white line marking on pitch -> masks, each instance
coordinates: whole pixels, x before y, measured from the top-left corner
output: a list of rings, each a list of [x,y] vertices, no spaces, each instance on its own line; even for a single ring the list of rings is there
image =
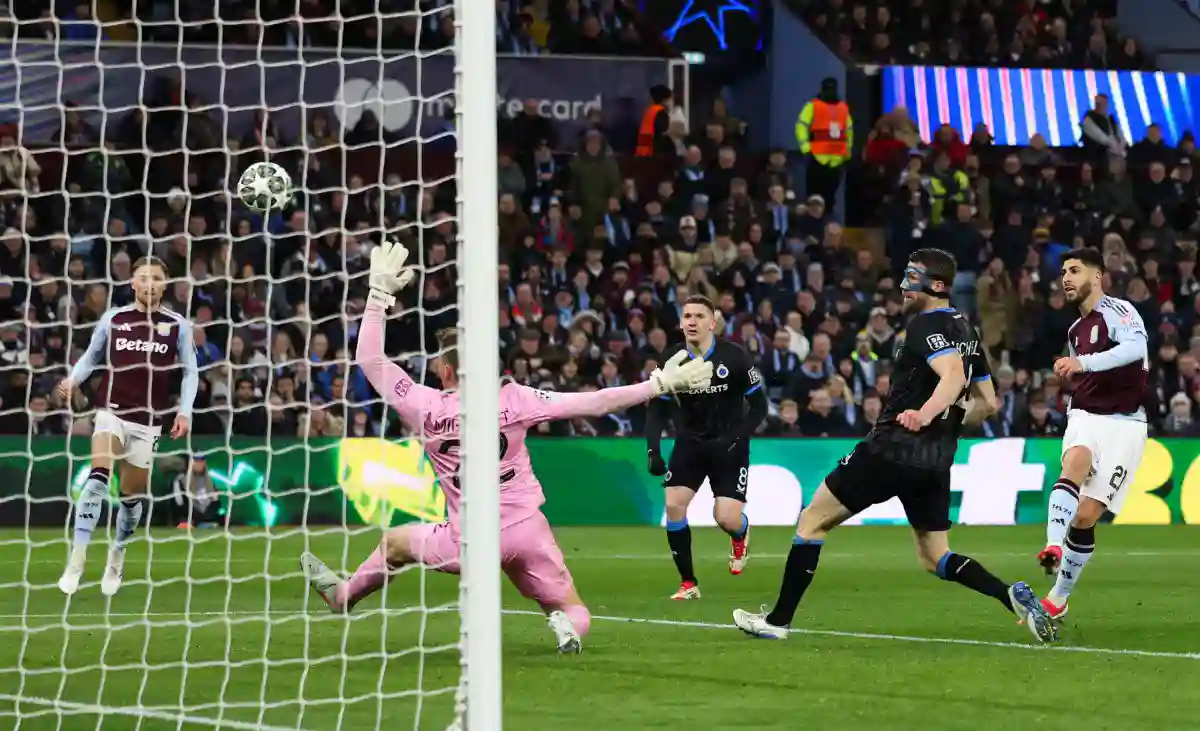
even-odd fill
[[[250,565],[267,566],[277,562],[294,562],[297,557],[289,553],[273,552],[268,561],[267,556],[251,557],[191,557],[190,563],[202,565]],[[1186,550],[1176,551],[1111,551],[1104,554],[1104,561],[1126,559],[1181,557],[1200,557],[1200,551]],[[664,551],[660,554],[566,554],[567,561],[661,561],[668,554]],[[146,563],[170,565],[185,565],[189,563],[189,558],[172,555],[171,556],[135,558],[130,560],[128,565],[134,566]],[[849,559],[854,560],[879,559],[878,553],[866,553],[825,551],[821,559]],[[28,561],[13,559],[0,559],[0,565],[62,565],[65,559],[64,547],[64,560],[39,558]],[[986,558],[1021,558],[1034,556],[1032,552],[979,552],[971,551],[971,555]],[[753,553],[754,558],[770,560],[781,560],[787,558],[787,553]],[[727,554],[697,555],[698,560],[727,560]]]
[[[1091,654],[1200,660],[1200,652],[1175,652],[1055,645],[1038,645],[1014,642],[989,641],[960,638],[928,637],[887,634],[791,628],[793,634],[913,643],[958,645],[1039,651],[1053,651]],[[723,630],[736,630],[735,625],[693,621],[618,617],[613,616],[593,615],[594,620],[637,624]],[[504,614],[542,616],[541,613],[527,610],[504,610]]]
[[[907,643],[938,644],[1023,650],[1190,660],[1200,660],[1200,652],[1179,652],[1058,645],[1043,645],[958,638],[936,637],[793,628],[791,634]],[[316,621],[347,621],[343,617],[327,614],[308,615],[298,612],[277,610],[266,612],[234,611],[226,612],[103,613],[72,614],[68,617],[139,618],[143,619],[164,618],[190,619],[199,618],[207,624],[215,624],[214,618],[227,617],[238,623],[283,616],[298,619],[306,617]],[[608,622],[700,629],[737,630],[733,625],[696,621],[593,615],[591,619]],[[406,608],[398,610],[377,609],[354,615],[358,618],[375,614],[420,613],[421,608]],[[543,617],[542,613],[529,610],[501,610],[505,615]],[[51,618],[62,619],[64,614],[25,615],[25,618]],[[447,613],[455,611],[453,606],[433,608],[427,613]],[[27,628],[0,626],[0,632]],[[4,619],[22,618],[22,615],[7,614],[0,617]],[[85,629],[99,629],[104,627],[92,625]],[[0,670],[0,675],[13,670]]]
[[[106,706],[45,698],[4,694],[0,694],[0,701],[48,707],[55,710],[28,714],[29,718],[44,715],[87,715],[116,716],[160,720],[241,731],[298,731],[296,726],[284,727],[237,721],[229,719],[218,719],[181,713],[166,712],[140,707]],[[5,713],[0,716],[10,715]]]

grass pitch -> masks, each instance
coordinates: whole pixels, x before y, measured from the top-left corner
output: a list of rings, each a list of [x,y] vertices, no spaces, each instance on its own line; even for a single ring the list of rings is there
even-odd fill
[[[971,731],[1054,726],[1124,731],[1200,729],[1200,528],[1101,527],[1097,552],[1080,584],[1060,646],[1041,649],[996,603],[919,571],[907,529],[877,527],[842,529],[825,545],[820,571],[787,642],[753,641],[730,627],[730,611],[774,602],[791,530],[756,528],[747,573],[732,578],[725,568],[728,539],[715,530],[697,530],[694,541],[703,600],[677,604],[666,599],[677,583],[662,530],[639,528],[564,528],[556,532],[577,582],[595,617],[582,656],[559,657],[544,621],[513,589],[505,587],[504,683],[506,728],[519,730],[770,729]],[[375,542],[373,537],[276,529],[272,534],[154,531],[152,548],[143,539],[129,549],[125,588],[109,602],[98,590],[105,545],[93,544],[85,585],[69,604],[54,586],[67,553],[63,531],[0,532],[0,728],[27,731],[196,731],[207,729],[309,730],[444,729],[451,716],[459,668],[455,578],[411,570],[391,584],[384,599],[368,598],[351,620],[330,616],[299,575],[297,555],[308,547],[332,565],[353,569]],[[972,555],[1009,582],[1023,578],[1045,592],[1033,557],[1043,536],[1041,528],[959,528],[951,532],[955,550]]]

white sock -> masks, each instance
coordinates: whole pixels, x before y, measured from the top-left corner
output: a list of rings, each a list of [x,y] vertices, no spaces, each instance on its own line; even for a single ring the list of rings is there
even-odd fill
[[[1078,487],[1071,481],[1061,477],[1054,485],[1049,500],[1046,534],[1046,546],[1062,546],[1071,522],[1074,517],[1079,500],[1078,495]]]
[[[139,526],[144,511],[145,498],[139,497],[122,497],[116,520],[116,532],[113,550],[118,553],[123,553],[127,544]]]
[[[1094,552],[1095,538],[1095,527],[1081,528],[1072,525],[1067,534],[1064,546],[1063,559],[1053,588],[1047,598],[1058,607],[1065,605],[1084,568]]]
[[[105,469],[93,469],[75,502],[74,540],[73,545],[76,550],[82,550],[90,543],[108,497],[109,481],[109,472]]]

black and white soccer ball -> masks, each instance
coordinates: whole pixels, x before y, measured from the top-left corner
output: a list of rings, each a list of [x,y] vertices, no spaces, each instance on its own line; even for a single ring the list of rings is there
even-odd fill
[[[242,175],[238,184],[238,194],[241,201],[251,210],[261,213],[267,213],[271,211],[280,211],[290,203],[293,195],[292,182],[289,175],[284,168],[274,163],[265,162],[252,164]]]

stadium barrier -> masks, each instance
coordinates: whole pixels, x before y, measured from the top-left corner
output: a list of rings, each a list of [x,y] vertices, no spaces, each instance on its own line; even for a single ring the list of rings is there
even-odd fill
[[[1110,109],[1131,143],[1142,140],[1150,123],[1160,123],[1166,144],[1176,146],[1184,131],[1200,129],[1200,73],[1007,68],[918,67],[894,66],[883,68],[882,109],[886,114],[897,107],[906,107],[926,143],[941,125],[950,124],[968,141],[976,124],[987,124],[998,146],[1027,145],[1035,133],[1042,134],[1050,146],[1078,146],[1080,138],[1080,121],[1093,106],[1094,97],[1101,92],[1110,97]]]
[[[229,496],[224,505],[231,523],[245,525],[317,523],[394,524],[418,519],[438,520],[446,507],[431,466],[415,440],[387,442],[376,439],[276,439],[267,444],[255,438],[200,438],[192,439],[192,454],[204,454],[214,483]],[[546,515],[557,525],[660,525],[665,518],[661,482],[646,473],[644,442],[632,439],[592,438],[588,439],[534,439],[529,442],[530,455],[547,494]],[[1057,439],[964,440],[952,472],[953,518],[963,524],[1039,523],[1045,521],[1047,496],[1057,476],[1061,442]],[[63,526],[69,517],[68,489],[78,490],[87,476],[89,440],[78,438],[0,436],[0,525]],[[753,440],[747,513],[756,525],[791,525],[803,502],[811,497],[826,474],[857,442],[849,439],[764,439]],[[1118,524],[1200,524],[1200,439],[1151,439]],[[163,451],[153,473],[152,492],[161,499],[171,495],[173,477],[187,467],[187,454]],[[901,506],[895,501],[874,507],[853,521],[860,524],[897,524],[905,521]],[[692,506],[689,520],[695,525],[712,525],[711,495],[703,490]]]

